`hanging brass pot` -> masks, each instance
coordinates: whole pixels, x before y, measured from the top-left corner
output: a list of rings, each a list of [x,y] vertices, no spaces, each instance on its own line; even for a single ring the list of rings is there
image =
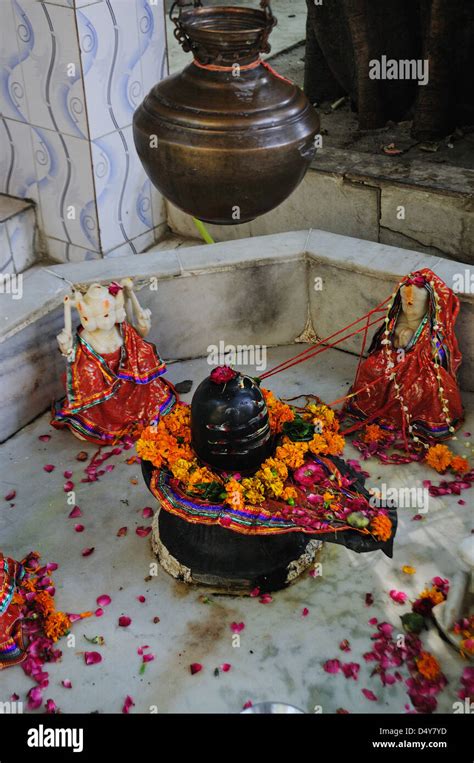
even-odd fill
[[[238,7],[205,7],[197,0],[192,8],[181,0],[173,4],[170,15],[175,24],[175,36],[185,51],[193,52],[194,60],[183,71],[160,82],[152,89],[134,114],[134,139],[138,154],[151,181],[166,198],[182,210],[204,221],[220,224],[237,224],[246,222],[273,209],[284,201],[300,183],[315,153],[315,138],[319,129],[318,115],[299,88],[277,74],[261,60],[261,54],[269,51],[268,37],[276,21],[270,9],[270,0],[261,0],[261,9]]]

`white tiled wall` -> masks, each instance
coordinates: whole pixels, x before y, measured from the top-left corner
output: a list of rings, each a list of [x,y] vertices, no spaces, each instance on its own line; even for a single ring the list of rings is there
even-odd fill
[[[0,192],[32,199],[38,204],[38,219],[48,241],[50,256],[60,261],[87,259],[140,252],[154,242],[157,227],[166,221],[163,200],[147,179],[134,148],[131,125],[134,111],[151,87],[167,73],[163,0],[74,0],[1,0],[0,45]]]

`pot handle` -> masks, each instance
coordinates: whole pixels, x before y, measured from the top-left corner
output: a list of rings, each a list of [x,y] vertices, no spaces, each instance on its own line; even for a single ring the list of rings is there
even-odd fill
[[[184,0],[175,0],[170,8],[169,17],[175,26],[174,35],[177,40],[185,52],[192,51],[192,41],[184,30],[181,21],[181,9],[188,7],[192,7],[196,8],[203,7],[201,0],[191,0],[191,2]],[[268,39],[271,30],[276,25],[277,21],[272,12],[270,5],[271,0],[260,0],[260,6],[265,13],[269,23],[268,28],[263,37],[263,52],[269,52]]]

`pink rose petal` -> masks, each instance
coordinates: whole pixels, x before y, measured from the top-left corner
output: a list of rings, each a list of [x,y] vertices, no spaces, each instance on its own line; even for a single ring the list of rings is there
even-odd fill
[[[220,668],[223,672],[228,672],[231,668],[231,664],[227,663],[225,663],[221,665]]]
[[[201,671],[203,666],[199,663],[194,663],[190,665],[190,671],[192,675],[193,675]]]
[[[28,697],[28,709],[32,710],[37,709],[41,706],[42,702],[42,695],[43,691],[40,686],[35,686],[30,689],[27,695]]]
[[[72,687],[72,683],[70,679],[65,679],[61,682],[64,688],[71,689]]]
[[[69,480],[63,485],[64,492],[69,492],[73,490],[74,488],[74,483],[70,480]]]
[[[154,513],[153,509],[150,507],[144,507],[142,511],[142,516],[146,519],[153,517]]]
[[[390,596],[393,601],[400,604],[404,604],[407,600],[408,598],[407,594],[401,591],[395,590],[397,589],[392,589],[389,593]]]
[[[419,521],[423,520],[424,516],[421,514],[417,514],[412,517],[412,521]]]
[[[356,663],[347,663],[345,664],[341,664],[341,668],[344,675],[347,679],[351,678],[357,681],[359,671],[360,669],[360,665]]]
[[[16,496],[16,490],[11,490],[11,491],[7,493],[4,497],[4,498],[6,501],[10,501],[14,499]]]
[[[151,527],[146,527],[140,526],[136,528],[136,534],[140,537],[146,537],[151,531]]]
[[[230,626],[232,632],[235,633],[239,633],[245,628],[245,624],[243,622],[239,623],[233,622]]]
[[[259,596],[260,592],[260,589],[257,587],[250,592],[250,597],[255,597]]]
[[[138,595],[140,596],[137,596],[137,600],[142,603],[144,603],[146,601],[146,597],[142,595]]]
[[[47,699],[45,705],[47,715],[48,714],[54,714],[58,713],[58,708],[56,704],[53,699]]]
[[[304,617],[308,616],[309,612],[309,609],[306,607],[304,607],[301,614],[302,614],[302,617]]]
[[[101,608],[97,608],[99,609],[96,609],[94,614],[95,614],[96,617],[100,617],[103,616],[104,612],[105,611]]]
[[[74,530],[79,533],[83,532],[85,528],[85,526],[81,524],[77,524],[74,526]]]
[[[100,607],[107,606],[111,603],[112,600],[110,596],[106,594],[104,594],[97,597],[96,602]]]
[[[70,470],[65,470],[63,474],[64,478],[68,480],[69,479],[72,477],[73,472]]]
[[[127,695],[125,699],[124,704],[122,708],[122,713],[127,714],[129,713],[131,707],[136,705],[135,704],[132,697],[128,695]]]
[[[52,472],[55,468],[55,466],[51,464],[48,464],[43,467],[44,471],[48,473]]]
[[[89,556],[94,552],[95,548],[96,547],[92,547],[90,548],[86,548],[81,552],[83,557],[85,557]]]
[[[365,596],[365,604],[366,606],[370,606],[374,603],[374,599],[372,593],[366,593]]]
[[[128,627],[131,623],[132,622],[130,617],[121,615],[123,616],[119,616],[118,625],[121,627]]]
[[[147,654],[143,655],[143,662],[146,663],[153,661],[155,659],[155,655],[151,654]]]
[[[43,442],[47,442],[51,439],[51,435],[47,434],[43,435],[39,435],[38,439]]]
[[[68,518],[76,518],[80,516],[82,516],[82,512],[79,506],[75,505],[71,511],[68,516]]]
[[[376,625],[378,621],[378,620],[375,616],[368,621],[370,625]]]
[[[272,597],[269,593],[266,593],[262,595],[260,599],[259,598],[260,603],[265,604],[272,602],[273,598]]]
[[[252,701],[249,700],[245,702],[242,709],[246,709],[252,707],[253,705]]]
[[[373,701],[377,701],[377,698],[375,694],[370,690],[364,688],[364,689],[361,690],[363,694],[368,700]]]
[[[117,537],[122,537],[126,535],[127,535],[128,529],[125,525],[124,527],[119,528],[119,529],[117,533]]]
[[[341,664],[339,660],[337,659],[327,660],[326,662],[323,666],[324,671],[328,673],[333,674],[338,673],[341,668]]]
[[[99,663],[102,661],[102,657],[100,653],[93,651],[91,652],[85,652],[84,654],[84,658],[86,665],[94,665]]]

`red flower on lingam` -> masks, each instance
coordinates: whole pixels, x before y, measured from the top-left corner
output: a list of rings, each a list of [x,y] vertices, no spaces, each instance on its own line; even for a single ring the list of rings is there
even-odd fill
[[[230,381],[235,378],[238,374],[237,372],[228,366],[224,365],[225,366],[218,366],[211,372],[210,377],[211,381],[217,384],[224,384]]]
[[[112,282],[108,287],[108,291],[111,295],[115,297],[123,288],[121,285],[116,282]]]

